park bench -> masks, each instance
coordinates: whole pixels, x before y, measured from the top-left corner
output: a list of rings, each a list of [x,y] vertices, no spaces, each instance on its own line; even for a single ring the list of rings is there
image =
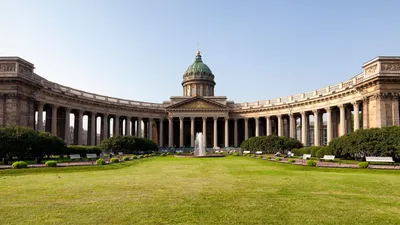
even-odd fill
[[[257,155],[262,154],[263,154],[262,151],[257,151],[256,154],[259,154]]]
[[[288,157],[294,157],[294,153],[288,153]]]
[[[119,157],[120,156],[123,156],[123,152],[118,152]]]
[[[311,158],[311,154],[303,154],[302,159],[307,159]]]
[[[73,154],[69,155],[69,158],[72,160],[77,159],[81,159],[81,158],[80,154]]]
[[[324,161],[329,160],[334,160],[335,158],[335,156],[333,155],[324,155],[324,157],[319,159],[322,160],[326,160]]]
[[[250,154],[250,151],[243,151],[243,154]]]
[[[86,157],[89,159],[94,159],[98,158],[97,154],[93,153],[89,153],[91,154],[87,154]]]
[[[393,158],[391,157],[366,157],[366,161],[369,162],[383,162],[394,163]]]

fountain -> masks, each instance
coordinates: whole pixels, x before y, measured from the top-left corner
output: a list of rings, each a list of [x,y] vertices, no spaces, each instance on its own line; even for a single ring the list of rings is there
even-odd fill
[[[194,151],[194,155],[197,156],[204,156],[206,155],[204,146],[203,145],[203,137],[202,133],[196,133],[195,146]]]
[[[218,157],[225,157],[225,154],[206,154],[205,147],[203,141],[203,135],[200,131],[199,133],[196,133],[195,143],[193,155],[184,154],[176,155],[175,156],[175,157],[186,158],[193,158]]]

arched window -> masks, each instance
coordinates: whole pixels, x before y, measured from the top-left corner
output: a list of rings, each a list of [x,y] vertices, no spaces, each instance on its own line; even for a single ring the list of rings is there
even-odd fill
[[[195,88],[193,84],[191,88],[191,96],[194,96],[195,92]]]
[[[206,87],[203,86],[203,96],[207,96]]]
[[[196,95],[199,96],[200,94],[200,87],[197,87],[196,90]]]

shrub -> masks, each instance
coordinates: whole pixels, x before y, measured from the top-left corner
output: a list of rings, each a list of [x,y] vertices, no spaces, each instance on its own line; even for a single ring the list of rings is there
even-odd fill
[[[296,162],[297,161],[293,159],[289,159],[291,160],[288,160],[288,163],[292,164]]]
[[[143,155],[140,155],[136,158],[140,159],[144,157]]]
[[[167,151],[166,155],[170,155],[169,151],[168,153]]]
[[[358,167],[361,168],[368,168],[369,164],[368,162],[360,162],[359,164],[358,162]]]
[[[114,157],[115,158],[111,158],[110,162],[113,163],[118,163],[119,161],[119,159]]]
[[[242,155],[245,157],[250,156],[248,155],[250,154],[246,153]]]
[[[101,159],[97,159],[96,161],[96,165],[105,165],[106,164],[105,160]]]
[[[324,155],[332,155],[332,152],[330,148],[326,147],[320,147],[318,151],[316,153],[315,157],[322,158],[323,158]]]
[[[129,161],[131,159],[127,156],[124,156],[123,159],[123,161]]]
[[[255,157],[255,154],[251,154],[251,157]]]
[[[281,159],[282,158],[278,157],[274,159],[277,161],[281,161]]]
[[[145,158],[149,157],[149,155],[147,154],[145,154],[144,157]]]
[[[273,153],[292,150],[292,149],[296,148],[300,148],[303,146],[302,143],[295,139],[281,136],[269,135],[271,136],[263,136],[253,137],[243,141],[240,147],[247,150],[255,152],[256,151],[263,151],[267,153]]]
[[[161,153],[160,156],[167,156],[167,154],[165,153]]]
[[[102,151],[100,147],[96,146],[85,146],[73,145],[69,145],[71,146],[67,146],[63,153],[65,155],[76,154],[80,154],[81,157],[85,157],[87,153],[88,154],[96,154],[98,155],[102,153]]]
[[[57,166],[57,162],[53,160],[49,161],[48,160],[45,164],[45,166],[50,167],[56,167]]]
[[[233,156],[239,156],[239,153],[237,152],[232,153]]]
[[[101,146],[102,148],[107,150],[111,149],[115,151],[121,151],[125,153],[131,153],[139,151],[139,150],[147,152],[156,151],[158,150],[158,147],[156,143],[151,140],[134,136],[120,136],[122,135],[118,136],[111,137],[101,142]]]
[[[179,152],[176,152],[177,155],[181,155],[183,153]]]
[[[27,166],[28,166],[26,162],[22,161],[17,161],[13,163],[12,166],[12,167],[16,169],[27,168]]]
[[[264,157],[261,155],[259,155],[258,158],[262,159]]]
[[[271,159],[271,156],[266,156],[266,159]]]
[[[307,160],[306,164],[308,165],[306,166],[311,166],[315,167],[316,166],[316,162],[315,162],[312,160]]]

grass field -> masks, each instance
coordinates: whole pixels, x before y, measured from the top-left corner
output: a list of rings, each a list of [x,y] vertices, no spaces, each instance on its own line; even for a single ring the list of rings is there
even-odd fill
[[[312,168],[285,164],[250,158],[238,157],[199,159],[189,159],[169,157],[157,157],[104,166],[7,170],[0,170],[0,224],[7,224],[400,224],[400,171],[380,171],[376,170]]]

